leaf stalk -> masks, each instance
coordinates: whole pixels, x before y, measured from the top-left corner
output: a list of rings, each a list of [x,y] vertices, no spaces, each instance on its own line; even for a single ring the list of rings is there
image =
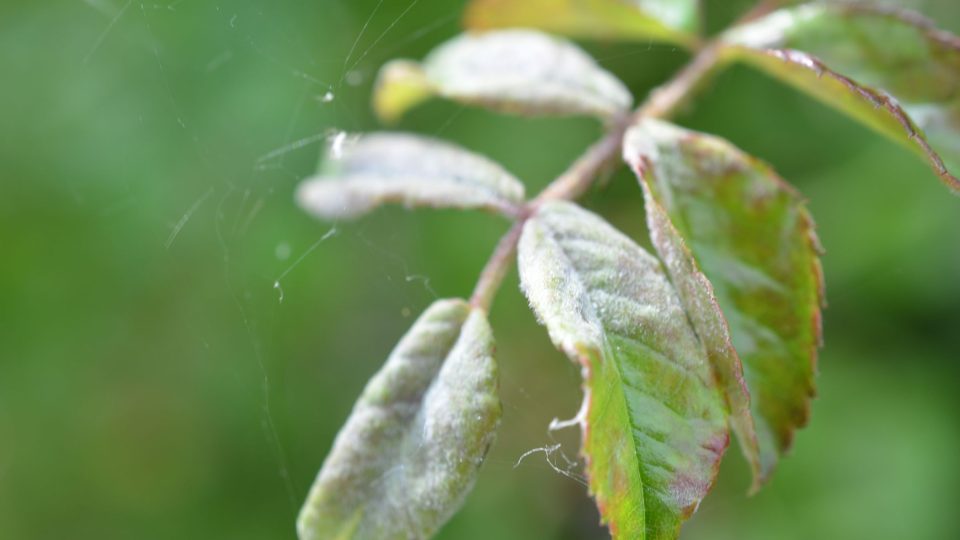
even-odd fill
[[[572,201],[583,195],[600,175],[614,164],[623,144],[623,136],[629,126],[642,118],[669,118],[676,114],[707,81],[720,62],[720,44],[711,41],[700,49],[690,62],[666,83],[652,90],[645,101],[631,113],[615,119],[606,135],[591,146],[560,175],[522,208],[510,229],[500,240],[480,274],[470,300],[472,306],[489,312],[498,291],[512,265],[524,223],[546,201],[561,200]]]
[[[544,202],[554,200],[575,200],[584,194],[602,172],[612,166],[621,150],[624,134],[627,128],[641,118],[668,118],[676,114],[708,79],[720,63],[720,45],[712,42],[701,48],[691,61],[665,84],[652,90],[645,101],[631,113],[614,120],[605,136],[592,145],[559,176],[524,206],[509,230],[500,240],[481,273],[470,300],[471,305],[488,312],[503,281],[511,266],[524,223]]]

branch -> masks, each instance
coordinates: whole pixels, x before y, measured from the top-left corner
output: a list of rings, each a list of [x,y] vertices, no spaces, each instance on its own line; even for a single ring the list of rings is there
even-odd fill
[[[481,274],[470,300],[471,305],[489,312],[493,300],[506,274],[515,255],[517,246],[527,215],[525,215],[515,221],[508,232],[501,238]]]
[[[719,59],[719,48],[717,44],[709,44],[696,55],[692,61],[665,84],[653,90],[645,101],[632,114],[615,120],[609,132],[580,156],[571,166],[528,203],[509,231],[502,237],[482,272],[470,301],[472,306],[488,311],[513,259],[525,220],[544,202],[552,200],[573,200],[581,196],[590,186],[600,173],[614,162],[619,154],[626,129],[641,118],[667,118],[675,114],[707,79],[717,66]]]

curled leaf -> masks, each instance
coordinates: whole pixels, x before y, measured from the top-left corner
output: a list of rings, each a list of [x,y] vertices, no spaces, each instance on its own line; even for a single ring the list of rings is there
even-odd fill
[[[653,244],[668,273],[682,303],[699,338],[704,344],[725,395],[731,414],[731,425],[738,438],[743,454],[751,466],[754,478],[751,491],[757,491],[765,479],[766,474],[761,465],[760,451],[755,425],[750,407],[750,395],[744,378],[742,363],[732,343],[727,322],[720,308],[711,283],[701,271],[694,257],[664,208],[653,196],[649,184],[641,177],[640,182],[644,192],[647,223]],[[636,164],[634,169],[641,170]]]
[[[918,15],[898,9],[857,4],[809,4],[781,10],[726,33],[722,39],[729,44],[725,56],[753,65],[831,105],[926,157],[944,184],[960,194],[960,181],[956,176],[960,170],[960,38],[946,33]]]
[[[500,415],[496,364],[493,358],[493,337],[483,312],[460,300],[439,300],[420,317],[391,354],[383,368],[370,380],[344,427],[340,431],[300,513],[297,529],[301,540],[342,539],[402,539],[430,537],[459,508],[473,484],[477,470],[493,440]]]
[[[629,128],[624,140],[624,156],[640,177],[648,202],[648,217],[655,243],[667,261],[678,259],[686,265],[687,247],[709,281],[728,324],[733,343],[743,363],[760,450],[761,477],[766,477],[792,442],[795,430],[808,422],[811,397],[815,394],[816,351],[820,340],[820,307],[822,300],[822,277],[813,222],[800,197],[767,166],[719,138],[686,130],[651,118]]]
[[[608,118],[629,110],[633,97],[618,79],[598,66],[594,60],[573,44],[561,39],[531,30],[504,30],[480,34],[465,34],[452,39],[431,52],[421,64],[406,60],[395,60],[382,67],[374,92],[374,104],[377,114],[385,121],[395,121],[408,109],[432,94],[463,103],[480,105],[501,112],[530,115],[569,115],[582,114]]]
[[[699,24],[699,6],[696,0],[472,0],[467,7],[464,26],[471,29],[482,30],[511,27],[529,27],[576,37],[634,40],[660,40],[690,45],[694,42]]]
[[[687,318],[679,299],[656,259],[596,215],[567,202],[547,202],[525,224],[518,250],[521,283],[534,311],[547,328],[554,344],[582,366],[584,376],[583,445],[591,493],[596,498],[602,517],[616,539],[675,538],[684,519],[693,513],[712,485],[728,440],[726,407],[705,350]]]
[[[524,187],[517,179],[493,161],[448,143],[415,135],[392,133],[375,133],[346,140],[330,151],[319,175],[306,180],[298,187],[297,198],[301,206],[309,212],[324,219],[354,218],[386,203],[396,202],[411,206],[422,206],[489,209],[513,217],[524,198]]]

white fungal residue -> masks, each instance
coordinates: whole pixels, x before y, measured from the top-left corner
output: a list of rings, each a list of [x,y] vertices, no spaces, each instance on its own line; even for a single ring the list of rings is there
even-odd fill
[[[515,469],[520,466],[524,459],[531,455],[538,453],[543,453],[547,463],[554,471],[579,483],[585,486],[588,485],[585,477],[574,472],[580,463],[574,460],[569,459],[563,451],[560,443],[540,447],[529,450],[521,455],[514,466]],[[559,466],[554,459],[554,455],[559,455],[564,463],[564,467]]]

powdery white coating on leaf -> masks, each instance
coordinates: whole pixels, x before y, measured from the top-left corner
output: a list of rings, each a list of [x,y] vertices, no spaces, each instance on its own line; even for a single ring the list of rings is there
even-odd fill
[[[640,125],[630,128],[624,137],[623,157],[637,174],[644,193],[647,224],[653,244],[666,268],[698,336],[705,346],[725,394],[731,413],[731,424],[738,437],[742,452],[753,470],[754,480],[751,490],[756,491],[765,479],[761,464],[760,450],[750,406],[750,396],[744,379],[741,361],[732,344],[728,325],[717,300],[711,283],[701,271],[694,257],[664,208],[653,196],[649,185],[644,177],[653,159],[668,160],[676,158],[658,153],[646,129],[656,130],[661,123],[643,121]]]
[[[624,144],[624,157],[638,173],[646,196],[649,227],[655,244],[670,269],[701,338],[721,329],[695,320],[697,315],[706,313],[708,307],[691,307],[718,302],[729,324],[729,333],[742,361],[750,395],[760,459],[760,477],[768,476],[782,454],[790,447],[795,430],[807,423],[814,386],[816,352],[820,339],[820,306],[823,292],[817,242],[812,221],[797,193],[766,166],[720,138],[686,130],[658,120],[645,120],[628,130]],[[711,289],[709,295],[684,290],[682,273],[676,266],[698,266],[709,281],[703,280],[702,287]],[[726,377],[727,384],[739,383],[734,377]]]
[[[568,202],[547,202],[526,222],[518,248],[521,283],[532,307],[558,347],[583,366],[586,403],[583,447],[591,491],[614,538],[675,538],[682,521],[694,511],[711,486],[728,440],[726,408],[705,351],[688,321],[678,297],[656,259],[597,216]]]
[[[759,49],[783,47],[781,43],[786,32],[796,24],[816,17],[822,11],[823,6],[815,4],[809,4],[789,9],[781,9],[768,14],[761,19],[762,23],[752,22],[748,24],[732,28],[723,35],[724,40],[728,42]]]
[[[749,63],[799,88],[925,156],[945,185],[960,193],[960,180],[955,176],[960,168],[960,38],[938,29],[933,23],[914,13],[894,8],[858,4],[846,5],[811,4],[777,11],[724,34],[722,39],[729,44],[726,56]]]
[[[438,300],[427,310],[401,340],[381,370],[369,382],[344,427],[340,431],[300,513],[297,529],[301,540],[340,539],[418,539],[430,537],[459,508],[473,484],[477,470],[493,440],[500,413],[496,364],[493,358],[493,337],[483,312],[460,300]]]
[[[409,206],[421,206],[489,209],[512,216],[524,198],[524,187],[517,179],[493,161],[448,143],[420,136],[395,133],[374,133],[344,142],[336,152],[329,154],[320,174],[301,183],[297,193],[297,200],[304,209],[323,219],[336,219],[357,217],[384,203],[396,202]]]
[[[542,29],[554,33],[586,38],[637,40],[660,40],[689,45],[695,42],[700,17],[698,0],[472,0],[467,7],[465,15],[465,26],[470,29],[485,30],[496,28],[525,27]]]
[[[437,95],[460,102],[484,106],[497,111],[530,115],[566,115],[583,114],[609,118],[629,110],[633,99],[627,88],[615,77],[600,67],[586,53],[570,42],[531,30],[504,30],[477,35],[465,34],[456,37],[437,48],[422,63],[422,76]],[[389,101],[386,97],[398,92],[403,78],[395,74],[381,77],[383,81],[376,89],[375,102]],[[405,85],[424,89],[423,83]],[[394,107],[392,114],[398,115],[403,111]],[[407,67],[404,72],[414,73]]]

